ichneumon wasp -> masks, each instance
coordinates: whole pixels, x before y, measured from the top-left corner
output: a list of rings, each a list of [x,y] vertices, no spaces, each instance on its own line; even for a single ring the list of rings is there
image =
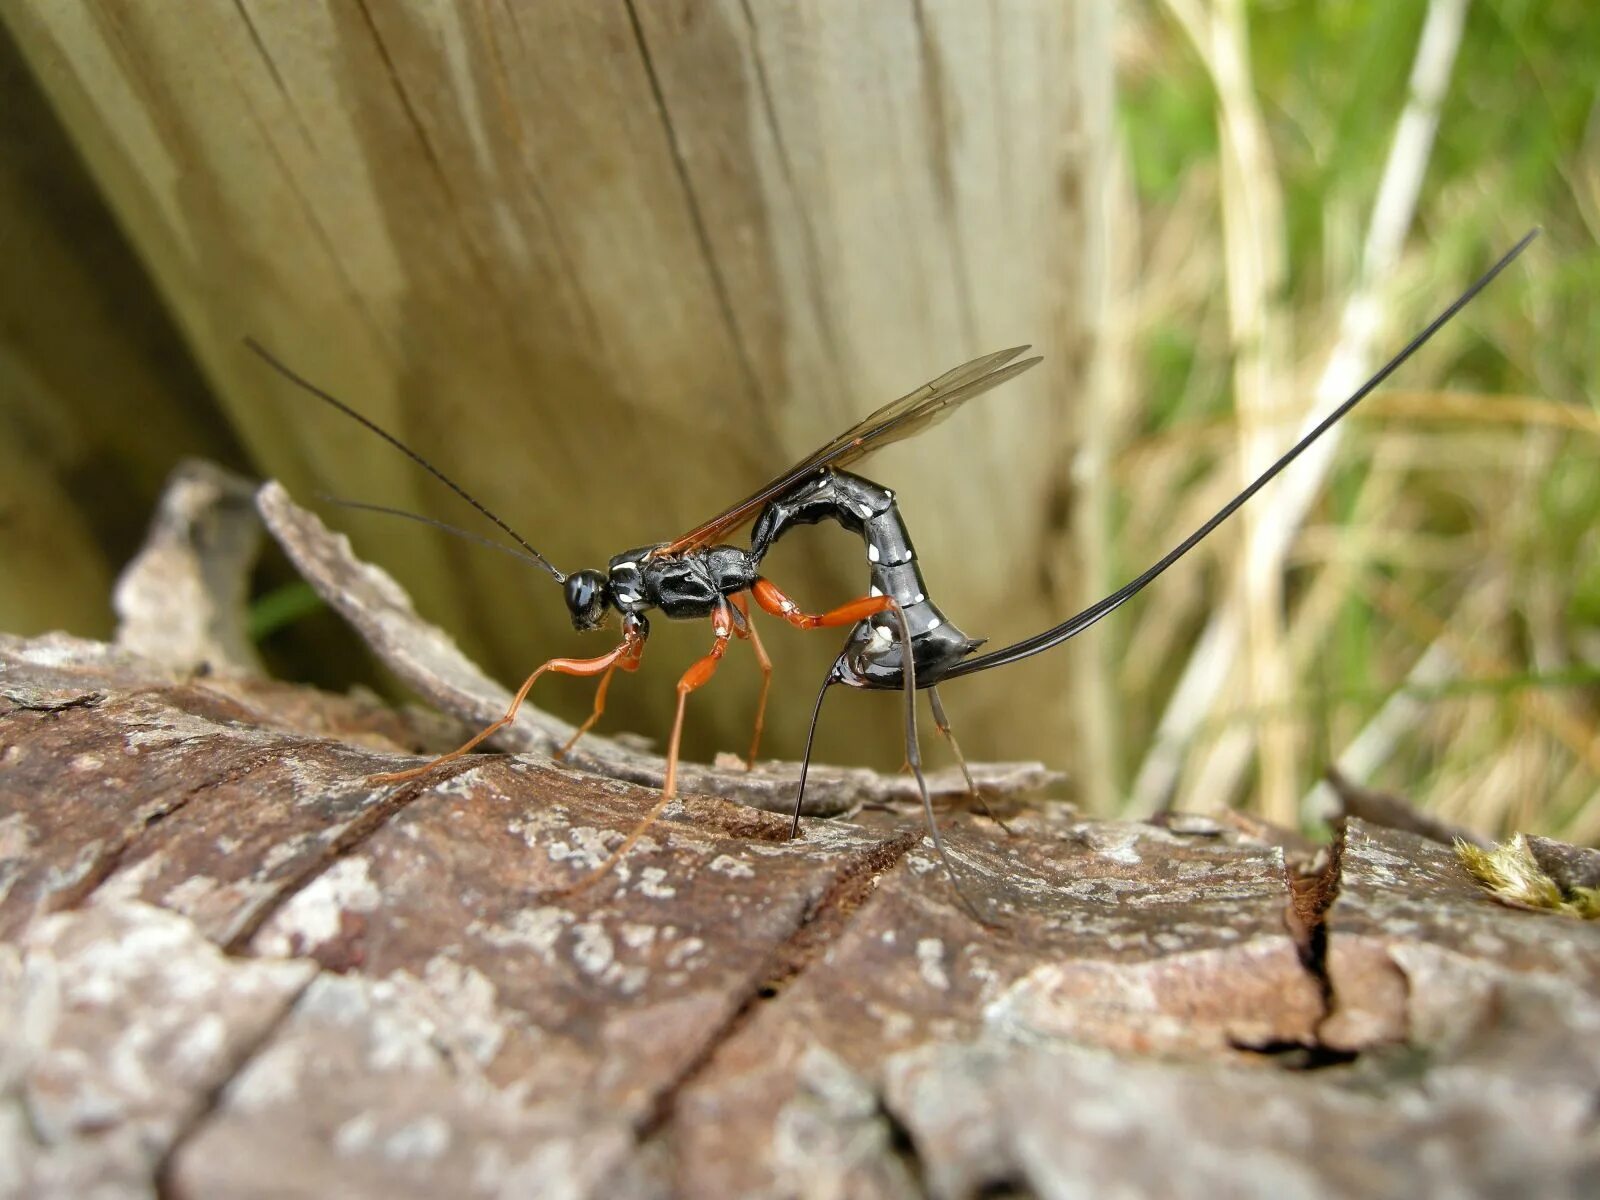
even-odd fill
[[[765,611],[801,629],[849,626],[849,636],[818,691],[807,736],[790,836],[797,835],[807,772],[822,702],[835,684],[867,690],[900,690],[905,697],[906,760],[916,778],[933,844],[960,900],[975,917],[979,914],[962,890],[939,831],[922,771],[916,733],[915,692],[927,689],[937,727],[948,737],[951,731],[936,689],[942,681],[1021,661],[1068,641],[1114,611],[1183,557],[1386,380],[1517,257],[1538,234],[1531,230],[1350,396],[1196,530],[1134,579],[1061,623],[1000,649],[973,657],[983,641],[966,636],[932,603],[892,491],[843,469],[872,451],[920,432],[975,397],[1037,364],[1038,357],[1017,361],[1023,346],[976,358],[882,407],[726,510],[676,539],[624,552],[611,559],[607,569],[561,573],[507,524],[429,462],[362,415],[292,371],[251,338],[246,344],[287,379],[364,425],[426,469],[518,543],[521,556],[560,582],[573,623],[581,631],[599,627],[613,608],[621,615],[623,641],[607,654],[587,659],[552,658],[527,677],[504,715],[462,746],[413,769],[375,777],[380,783],[405,781],[467,753],[512,721],[535,681],[547,671],[600,678],[593,709],[565,750],[600,719],[612,673],[638,669],[649,630],[647,612],[654,608],[670,619],[711,619],[713,648],[681,675],[661,797],[639,824],[602,863],[568,890],[582,890],[619,861],[672,799],[687,696],[710,679],[733,637],[750,640],[764,676],[748,761],[754,763],[772,670],[751,620],[747,594]],[[862,537],[870,567],[869,593],[823,613],[805,613],[757,569],[768,549],[791,528],[830,520]],[[748,550],[720,541],[754,521]],[[433,520],[372,505],[357,505],[437,524]]]
[[[560,584],[575,629],[598,629],[613,610],[620,614],[623,640],[608,653],[592,658],[553,658],[528,675],[504,714],[457,749],[412,769],[373,777],[377,783],[400,783],[466,754],[513,720],[536,680],[546,672],[600,677],[592,712],[561,751],[569,749],[601,717],[614,671],[637,671],[649,633],[649,610],[673,619],[711,619],[714,636],[711,650],[681,675],[661,797],[621,845],[570,890],[580,890],[601,877],[624,856],[675,795],[677,762],[688,695],[710,680],[733,637],[749,640],[764,676],[747,763],[756,761],[772,667],[752,622],[747,593],[765,611],[800,629],[843,627],[869,628],[863,668],[876,678],[887,668],[879,626],[862,623],[881,614],[898,632],[899,641],[915,646],[913,669],[894,668],[894,685],[905,690],[908,735],[914,743],[916,671],[925,662],[954,662],[980,644],[960,633],[926,597],[911,545],[890,491],[840,470],[877,449],[914,435],[950,415],[959,405],[1034,366],[1040,358],[1017,360],[1024,346],[976,358],[880,408],[736,504],[674,540],[631,549],[610,559],[607,569],[562,573],[508,524],[430,462],[369,419],[290,369],[252,338],[245,344],[288,380],[365,426],[428,471],[516,542],[518,556],[542,569]],[[879,571],[916,587],[874,585],[868,594],[822,613],[806,613],[757,569],[768,548],[790,527],[830,519],[863,534]],[[748,550],[720,541],[755,520]],[[932,806],[918,761],[912,763],[926,809]],[[434,525],[442,523],[374,505],[355,504]]]

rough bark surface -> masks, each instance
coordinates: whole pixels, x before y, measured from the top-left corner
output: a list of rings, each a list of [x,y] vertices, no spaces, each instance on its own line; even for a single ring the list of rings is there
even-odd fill
[[[1600,1184],[1595,1080],[1600,1078],[1600,927],[1495,904],[1442,845],[1354,820],[1319,874],[1299,875],[1274,841],[1193,817],[1169,827],[1081,820],[1062,804],[1016,815],[1011,838],[970,814],[947,818],[951,851],[992,925],[964,916],[913,815],[875,811],[866,822],[813,821],[789,844],[783,818],[718,798],[684,797],[608,880],[572,897],[556,895],[620,841],[655,795],[648,787],[523,756],[480,756],[399,790],[366,783],[425,737],[410,718],[362,702],[232,674],[186,675],[96,642],[0,639],[0,1193],[30,1195],[944,1196],[1009,1195],[1588,1195]]]
[[[1600,929],[1492,902],[1396,799],[1365,810],[1407,831],[1351,820],[1331,853],[1261,825],[1180,814],[1159,825],[1084,821],[1062,802],[1013,813],[1008,835],[966,813],[947,816],[948,845],[987,923],[968,917],[925,841],[906,780],[822,769],[817,776],[829,812],[853,803],[858,821],[810,821],[800,842],[764,807],[793,788],[792,772],[692,769],[683,796],[609,877],[584,892],[567,891],[622,841],[654,799],[660,760],[600,737],[564,766],[548,755],[566,729],[529,706],[504,755],[470,757],[397,789],[368,779],[461,737],[438,719],[260,679],[247,648],[241,605],[254,531],[240,482],[197,466],[177,474],[142,553],[120,581],[118,643],[0,637],[0,1195],[976,1196],[981,1195],[1583,1194],[1600,1181],[1594,1081],[1600,1077]],[[258,500],[267,525],[325,597],[403,677],[459,718],[483,722],[505,698],[384,576],[270,486]],[[977,770],[997,799],[1052,780],[1025,765]],[[1593,873],[1585,853],[1543,842],[1538,853],[1576,879]]]

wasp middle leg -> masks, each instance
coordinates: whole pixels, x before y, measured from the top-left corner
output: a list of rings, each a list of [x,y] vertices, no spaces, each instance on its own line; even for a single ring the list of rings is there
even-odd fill
[[[690,693],[702,686],[713,676],[735,631],[735,622],[732,607],[724,600],[711,614],[715,637],[710,651],[686,670],[677,684],[677,708],[668,749],[666,772],[660,797],[645,816],[626,837],[621,845],[591,872],[573,884],[558,890],[556,894],[564,896],[583,891],[607,875],[635,845],[675,796],[678,759],[687,700]]]
[[[764,730],[764,719],[773,673],[773,664],[763,645],[758,632],[754,626],[748,603],[743,594],[734,594],[728,598],[738,613],[740,620],[735,627],[735,634],[750,641],[762,678],[752,737],[746,760],[747,769],[754,768],[761,738]]]

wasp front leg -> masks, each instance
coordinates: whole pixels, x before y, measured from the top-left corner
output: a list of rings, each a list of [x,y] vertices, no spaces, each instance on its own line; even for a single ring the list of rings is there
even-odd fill
[[[536,680],[547,672],[579,676],[601,675],[608,680],[611,671],[620,665],[629,670],[637,669],[649,628],[642,617],[631,620],[624,618],[624,641],[606,655],[588,659],[555,658],[541,665],[523,682],[503,715],[455,750],[439,756],[420,766],[402,771],[370,776],[372,782],[382,784],[401,783],[418,777],[441,765],[466,755],[491,736],[512,723]]]
[[[610,682],[616,669],[632,672],[636,672],[641,662],[645,640],[648,635],[648,622],[642,614],[628,613],[623,617],[625,638],[632,637],[632,650],[627,649],[629,642],[625,640],[623,653],[604,670],[597,688],[591,714],[555,753],[557,759],[565,758],[582,736],[594,727],[603,714]]]

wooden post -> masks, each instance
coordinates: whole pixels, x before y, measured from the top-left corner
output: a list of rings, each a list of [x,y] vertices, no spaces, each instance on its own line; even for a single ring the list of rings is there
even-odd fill
[[[414,3],[64,4],[15,0],[5,19],[257,465],[304,497],[321,489],[470,521],[432,482],[357,428],[290,391],[240,346],[247,334],[429,454],[565,567],[592,565],[629,546],[673,536],[876,406],[979,352],[1029,340],[1047,353],[1045,366],[877,468],[904,499],[942,599],[967,627],[997,637],[1028,633],[1065,605],[1030,596],[1015,604],[1010,580],[1034,576],[1047,530],[1042,501],[1069,463],[1086,356],[1087,244],[1104,234],[1089,218],[1109,122],[1109,27],[1077,4],[897,3]],[[346,523],[408,582],[427,610],[507,676],[571,643],[562,607],[545,580],[423,532],[353,515]],[[778,559],[818,601],[860,590],[860,548],[805,548]],[[775,638],[779,670],[797,669],[806,685],[779,689],[772,716],[775,748],[793,747],[820,651]],[[994,755],[1059,737],[1063,699],[1032,717],[1004,711],[968,733]],[[739,738],[749,697],[737,688],[695,703],[699,752]],[[658,729],[671,689],[620,687],[613,709],[619,727]],[[667,655],[685,655],[705,637],[696,630]]]

